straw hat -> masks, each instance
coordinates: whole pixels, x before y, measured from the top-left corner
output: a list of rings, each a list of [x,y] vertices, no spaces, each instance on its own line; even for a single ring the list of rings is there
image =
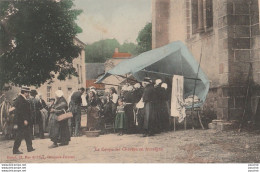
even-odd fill
[[[29,87],[23,86],[21,87],[21,91],[31,92],[29,91],[31,91]]]

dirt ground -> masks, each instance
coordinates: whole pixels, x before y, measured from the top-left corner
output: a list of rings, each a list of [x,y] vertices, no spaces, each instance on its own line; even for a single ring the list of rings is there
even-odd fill
[[[115,134],[108,134],[93,138],[84,136],[78,137],[73,137],[69,145],[52,149],[47,148],[52,143],[48,138],[40,140],[40,139],[33,140],[33,145],[36,151],[28,153],[26,150],[25,141],[23,141],[20,150],[24,152],[24,154],[15,156],[12,153],[13,140],[0,140],[0,151],[1,149],[0,160],[1,163],[64,163],[136,163],[260,163],[260,132],[243,132],[239,133],[234,131],[229,131],[221,132],[213,130],[181,130],[183,131],[170,132],[158,134],[152,137],[143,137],[139,134],[137,134],[118,136]]]

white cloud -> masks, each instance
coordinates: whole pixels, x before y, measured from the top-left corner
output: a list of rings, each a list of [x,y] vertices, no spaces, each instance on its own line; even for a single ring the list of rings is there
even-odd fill
[[[121,44],[125,41],[131,42],[135,42],[139,32],[145,25],[147,23],[151,21],[151,12],[150,8],[151,4],[150,0],[110,0],[108,5],[107,0],[87,0],[83,2],[82,0],[75,0],[76,7],[85,10],[79,17],[77,22],[82,29],[83,29],[83,33],[79,34],[78,36],[83,42],[90,43],[97,41],[101,39],[112,38],[117,39]]]

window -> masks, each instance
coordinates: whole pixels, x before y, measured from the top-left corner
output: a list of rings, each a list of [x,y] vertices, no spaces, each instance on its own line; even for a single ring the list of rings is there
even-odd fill
[[[58,87],[58,90],[62,90],[62,88],[60,87]]]
[[[52,87],[51,86],[47,86],[47,102],[50,102],[51,95]]]
[[[72,88],[70,87],[67,88],[67,93],[69,94],[67,94],[69,97],[72,92]]]
[[[212,27],[213,25],[213,5],[212,0],[191,0],[192,14],[192,32],[193,34],[197,33],[201,33],[206,31]]]
[[[82,66],[80,66],[80,75],[81,83],[83,83],[82,72]]]

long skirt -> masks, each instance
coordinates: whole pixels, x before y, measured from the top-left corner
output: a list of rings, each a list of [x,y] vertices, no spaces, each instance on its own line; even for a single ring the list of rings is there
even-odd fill
[[[87,127],[89,130],[92,129],[96,129],[98,128],[99,118],[99,109],[96,107],[94,107],[90,106],[89,108],[88,106],[87,113]]]
[[[155,126],[156,118],[154,111],[154,104],[151,102],[145,102],[144,109],[144,123],[143,128],[147,130],[154,130]]]
[[[70,141],[70,133],[68,123],[68,119],[61,121],[57,121],[57,117],[55,113],[51,113],[50,115],[49,128],[49,136],[51,140],[52,141],[58,143],[62,142],[66,142]]]
[[[156,131],[159,132],[162,130],[162,124],[163,126],[162,121],[162,112],[161,114],[162,110],[162,104],[161,102],[158,102],[154,103],[154,109],[153,113],[155,114],[155,122],[156,120],[155,127],[154,125]]]
[[[162,105],[160,112],[161,114],[160,122],[161,126],[161,129],[165,130],[169,130],[169,115],[168,111],[167,102],[163,102]]]
[[[116,114],[115,123],[115,129],[127,129],[127,117],[125,113],[126,112],[120,112]]]
[[[134,115],[133,108],[133,104],[127,104],[124,109],[125,109],[125,113],[127,117],[128,129],[132,130],[132,128],[133,130],[135,125],[134,120]]]

